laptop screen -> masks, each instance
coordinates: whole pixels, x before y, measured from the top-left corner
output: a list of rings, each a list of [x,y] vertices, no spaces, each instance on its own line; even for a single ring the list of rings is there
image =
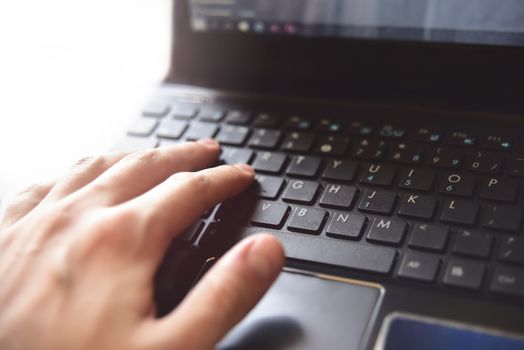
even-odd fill
[[[382,39],[470,44],[513,46],[524,46],[524,0],[519,0],[190,0],[190,21],[192,30],[196,32],[226,32],[253,33],[262,35],[295,35],[321,37],[340,37],[358,39]]]

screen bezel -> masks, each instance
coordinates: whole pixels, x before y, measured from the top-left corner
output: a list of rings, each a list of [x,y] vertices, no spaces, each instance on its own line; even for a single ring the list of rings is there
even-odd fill
[[[166,81],[233,90],[268,93],[282,93],[307,96],[346,97],[355,96],[388,99],[400,99],[413,98],[424,99],[443,98],[482,104],[488,102],[503,104],[508,107],[514,104],[520,107],[524,94],[524,47],[508,47],[400,41],[329,38],[316,38],[293,36],[270,36],[232,32],[194,32],[190,29],[188,0],[174,0],[172,63]]]

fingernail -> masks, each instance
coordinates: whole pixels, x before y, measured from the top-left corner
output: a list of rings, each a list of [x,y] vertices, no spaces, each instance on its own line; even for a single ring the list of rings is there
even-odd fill
[[[247,261],[247,265],[261,278],[266,280],[275,277],[277,273],[281,270],[283,262],[283,256],[282,249],[274,239],[272,239],[266,235],[262,235],[254,239],[254,241],[249,245],[246,259]]]
[[[220,144],[216,141],[217,140],[206,138],[204,139],[198,140],[197,142],[204,145],[215,148],[216,147]]]
[[[255,174],[254,173],[254,171],[253,167],[247,164],[241,163],[237,163],[239,164],[234,165],[238,168],[251,175]]]

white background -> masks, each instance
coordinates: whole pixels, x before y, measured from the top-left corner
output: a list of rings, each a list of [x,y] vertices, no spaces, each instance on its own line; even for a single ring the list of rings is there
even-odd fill
[[[21,187],[43,179],[59,176],[76,159],[108,150],[124,132],[167,71],[169,59],[170,42],[171,0],[0,0],[0,198],[5,197]]]

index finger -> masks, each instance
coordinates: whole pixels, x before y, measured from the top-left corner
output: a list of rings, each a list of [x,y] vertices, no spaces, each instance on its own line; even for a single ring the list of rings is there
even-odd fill
[[[148,232],[142,234],[154,235],[157,242],[164,247],[175,237],[200,217],[205,210],[238,194],[247,188],[252,183],[255,174],[253,168],[244,164],[239,164],[234,166],[228,165],[207,169],[194,173],[178,173],[172,176],[164,182],[146,193],[122,205],[144,216],[145,222]]]

